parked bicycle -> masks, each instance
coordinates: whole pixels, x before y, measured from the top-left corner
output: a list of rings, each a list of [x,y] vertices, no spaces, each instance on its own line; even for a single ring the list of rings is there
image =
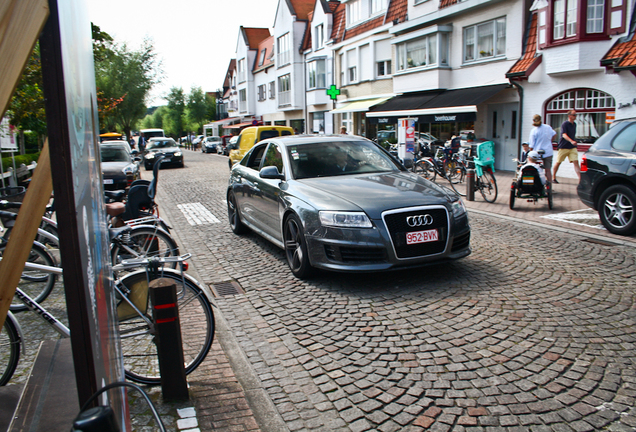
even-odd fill
[[[448,157],[442,157],[443,152],[439,147],[433,156],[428,145],[423,145],[420,153],[420,157],[415,159],[411,168],[413,172],[428,180],[435,181],[437,176],[441,177],[447,180],[455,193],[461,196],[465,196],[465,193],[461,191],[459,184],[464,181],[466,170],[464,164],[459,162],[458,158],[450,156]]]
[[[156,330],[151,316],[152,312],[149,294],[149,284],[153,276],[152,269],[157,271],[156,277],[171,279],[176,283],[179,315],[182,331],[183,350],[186,374],[191,373],[205,358],[212,344],[214,335],[214,317],[211,305],[204,291],[196,280],[183,272],[183,264],[178,270],[166,268],[166,263],[182,263],[191,256],[187,254],[179,257],[153,258],[123,261],[113,268],[117,270],[136,270],[115,281],[113,286],[117,302],[117,311],[124,364],[126,377],[139,383],[152,385],[160,383],[160,374],[155,340]],[[0,332],[0,385],[5,385],[11,378],[18,364],[24,339],[19,323],[10,311]],[[36,301],[17,287],[16,295],[30,310],[47,323],[63,337],[70,337],[70,330]],[[38,265],[26,262],[25,267],[38,269],[60,275],[63,269],[57,267]]]

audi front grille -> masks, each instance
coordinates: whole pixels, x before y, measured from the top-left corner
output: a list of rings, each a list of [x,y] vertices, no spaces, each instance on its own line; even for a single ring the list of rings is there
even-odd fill
[[[449,223],[448,213],[445,207],[441,206],[433,206],[404,209],[393,211],[385,212],[382,216],[391,239],[396,256],[400,259],[414,258],[439,254],[444,252],[448,243]],[[438,240],[434,241],[412,244],[407,244],[407,233],[412,233],[422,231],[430,231],[437,230]]]

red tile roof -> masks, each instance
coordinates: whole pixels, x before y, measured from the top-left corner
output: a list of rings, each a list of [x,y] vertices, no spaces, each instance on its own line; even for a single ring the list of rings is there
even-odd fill
[[[441,0],[440,4],[439,9],[442,9],[453,5],[459,2],[457,1],[459,0]]]
[[[636,70],[636,32],[632,32],[631,34],[624,38],[619,39],[600,61],[601,66],[605,67],[609,70],[621,71],[622,70]]]
[[[242,27],[245,35],[247,44],[249,48],[254,50],[258,49],[258,45],[266,38],[270,37],[270,32],[268,28],[248,28]]]
[[[294,15],[300,20],[308,20],[309,13],[314,11],[315,0],[287,0],[287,1],[291,8]]]
[[[525,33],[524,44],[524,51],[522,56],[511,68],[506,74],[506,78],[518,80],[527,79],[530,75],[542,61],[542,56],[537,53],[537,36],[538,38],[537,21],[538,16],[537,13],[533,13],[530,18],[530,21]]]
[[[265,69],[274,65],[273,57],[274,37],[270,36],[262,41],[259,45],[257,54],[255,59],[255,63],[253,69],[254,72]],[[261,54],[264,49],[265,51],[265,58],[262,65],[258,65],[261,58]]]

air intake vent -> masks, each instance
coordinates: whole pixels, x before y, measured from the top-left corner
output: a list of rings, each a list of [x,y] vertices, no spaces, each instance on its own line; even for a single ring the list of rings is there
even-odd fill
[[[229,281],[227,282],[222,282],[215,284],[211,284],[210,286],[215,297],[230,296],[240,294],[244,294],[244,291],[236,281]]]

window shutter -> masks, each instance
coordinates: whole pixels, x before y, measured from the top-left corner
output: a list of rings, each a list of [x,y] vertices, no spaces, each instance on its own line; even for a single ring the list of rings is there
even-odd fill
[[[538,48],[541,49],[545,48],[548,42],[548,26],[549,14],[548,6],[537,11],[538,16],[537,25],[537,38]]]
[[[612,35],[619,34],[625,32],[626,26],[626,6],[627,0],[609,0],[609,34]]]

